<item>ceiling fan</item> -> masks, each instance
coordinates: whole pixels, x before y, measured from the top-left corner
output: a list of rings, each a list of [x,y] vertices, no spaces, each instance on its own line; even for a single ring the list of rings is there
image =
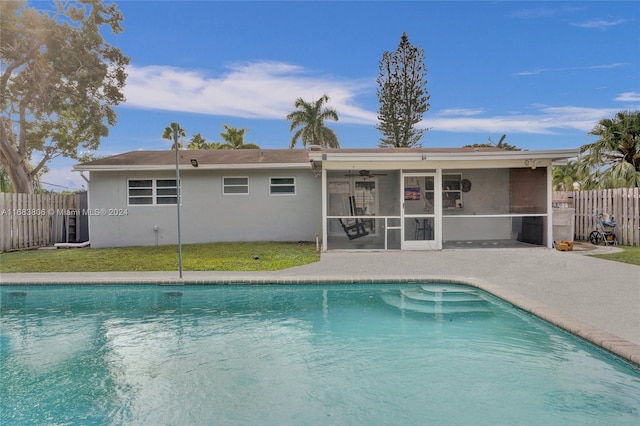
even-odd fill
[[[385,173],[372,173],[368,170],[360,170],[357,172],[351,172],[344,175],[347,176],[364,177],[371,178],[375,176],[387,176],[387,174]]]

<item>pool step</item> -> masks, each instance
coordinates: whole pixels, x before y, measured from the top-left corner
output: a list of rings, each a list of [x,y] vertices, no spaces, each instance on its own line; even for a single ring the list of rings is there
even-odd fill
[[[466,292],[446,292],[426,291],[420,288],[413,289],[403,289],[400,291],[403,296],[416,300],[431,301],[440,301],[445,300],[448,302],[471,302],[484,301],[477,296],[477,295]]]
[[[426,314],[444,314],[482,313],[484,314],[492,312],[491,303],[477,294],[473,289],[468,290],[459,288],[447,287],[421,286],[421,287],[402,289],[398,291],[389,292],[382,295],[382,301],[403,311],[408,311]]]

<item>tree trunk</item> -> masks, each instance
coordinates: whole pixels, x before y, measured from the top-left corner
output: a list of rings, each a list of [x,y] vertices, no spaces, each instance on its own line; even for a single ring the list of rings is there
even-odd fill
[[[8,135],[4,132],[0,132],[0,161],[11,180],[14,192],[32,194],[34,193],[33,179],[33,175],[27,166],[24,158],[21,156],[19,151],[13,143],[5,137]]]
[[[3,160],[3,165],[9,176],[11,180],[14,192],[19,193],[33,194],[34,192],[33,180],[30,172],[25,166],[23,161],[18,164],[4,164]]]

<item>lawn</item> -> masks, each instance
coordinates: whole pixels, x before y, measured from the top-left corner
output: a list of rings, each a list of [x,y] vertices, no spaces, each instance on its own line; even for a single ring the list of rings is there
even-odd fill
[[[152,247],[137,247],[94,249],[88,248],[76,249],[27,250],[0,254],[0,273],[41,272],[98,272],[121,271],[174,271],[178,269],[177,245]],[[253,242],[251,243],[215,243],[183,245],[183,270],[188,271],[269,271],[285,269],[319,261],[321,257],[313,243],[293,243]],[[640,247],[622,246],[623,252],[593,256],[599,258],[633,264],[640,265]]]
[[[178,269],[177,245],[169,246],[112,248],[96,249],[87,248],[72,249],[30,250],[0,254],[0,273],[39,272],[98,272],[121,271],[174,271]],[[182,246],[183,260],[183,270],[188,271],[262,271],[279,270],[319,261],[320,257],[314,243],[292,243],[258,242],[256,243],[221,243],[191,244]]]
[[[640,266],[640,247],[636,246],[620,246],[624,250],[621,252],[608,254],[596,255],[593,256],[603,259],[638,265]]]

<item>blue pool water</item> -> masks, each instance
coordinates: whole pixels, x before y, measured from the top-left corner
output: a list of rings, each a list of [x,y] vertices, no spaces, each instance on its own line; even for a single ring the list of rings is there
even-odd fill
[[[134,286],[0,287],[0,424],[118,424],[149,425],[252,424],[269,425],[364,424],[368,425],[455,424],[491,425],[500,424],[565,425],[640,424],[640,370],[475,288],[446,284],[236,286]]]

